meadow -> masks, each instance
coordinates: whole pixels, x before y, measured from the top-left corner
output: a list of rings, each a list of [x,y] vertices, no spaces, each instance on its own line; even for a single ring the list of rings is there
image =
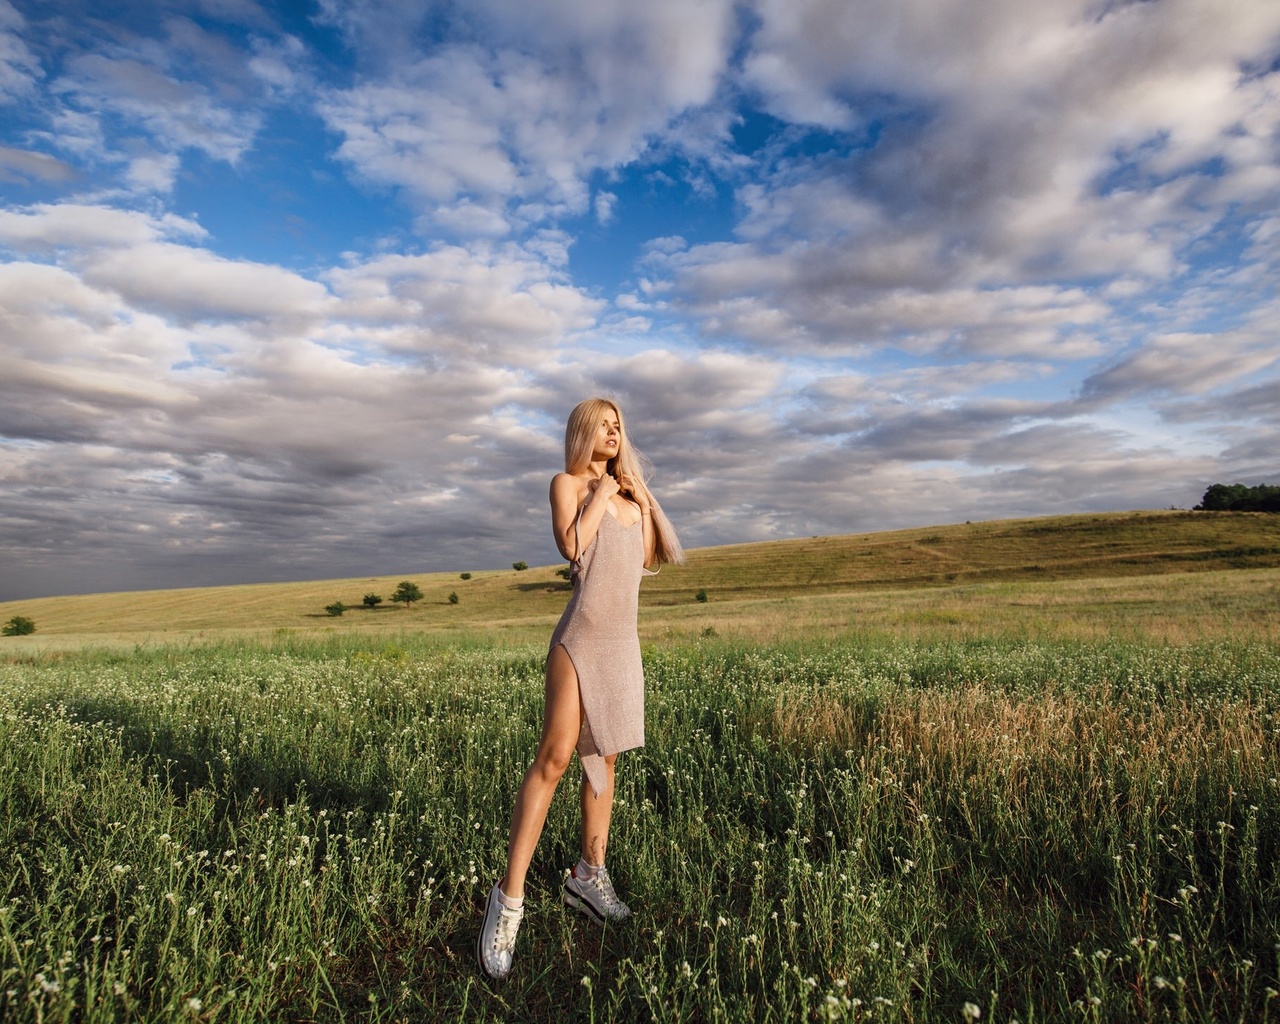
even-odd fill
[[[0,897],[0,1016],[6,1021],[609,1021],[1261,1021],[1276,1013],[1280,932],[1280,639],[1276,635],[1278,570],[1256,567],[1193,573],[972,581],[646,606],[647,746],[621,757],[609,867],[636,915],[624,925],[600,927],[559,906],[555,894],[576,849],[576,787],[562,785],[535,861],[513,977],[490,984],[473,965],[482,898],[503,863],[507,813],[536,741],[541,710],[543,615],[488,619],[483,628],[393,631],[370,616],[358,630],[223,633],[193,640],[35,646],[20,637],[0,663],[0,849],[9,867]]]

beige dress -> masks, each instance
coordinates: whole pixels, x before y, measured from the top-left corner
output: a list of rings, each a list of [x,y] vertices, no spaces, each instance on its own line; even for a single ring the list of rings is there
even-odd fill
[[[598,796],[606,784],[605,756],[644,745],[644,702],[642,662],[637,630],[639,584],[643,576],[656,574],[644,568],[643,519],[624,527],[609,509],[605,512],[594,540],[573,566],[574,592],[550,640],[549,651],[563,644],[576,670],[584,713],[577,750],[594,793]]]

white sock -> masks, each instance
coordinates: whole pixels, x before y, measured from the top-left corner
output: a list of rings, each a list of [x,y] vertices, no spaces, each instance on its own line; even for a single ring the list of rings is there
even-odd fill
[[[514,910],[521,909],[523,905],[524,900],[523,896],[517,898],[508,896],[499,885],[498,890],[498,899],[500,904],[507,909]]]
[[[595,877],[604,866],[590,864],[583,856],[574,868],[573,873],[575,877],[585,880],[589,880]]]

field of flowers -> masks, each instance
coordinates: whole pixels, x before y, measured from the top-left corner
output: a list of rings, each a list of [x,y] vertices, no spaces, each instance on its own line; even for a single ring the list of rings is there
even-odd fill
[[[513,977],[495,985],[479,976],[472,952],[483,896],[503,864],[507,816],[541,721],[541,649],[461,648],[405,637],[218,645],[43,657],[0,663],[0,1010],[3,1021],[653,1020],[658,1021],[1265,1021],[1275,1005],[1280,914],[1280,644],[1236,639],[1198,643],[853,639],[760,647],[717,640],[647,650],[648,746],[621,758],[609,868],[636,915],[623,926],[597,927],[556,903],[557,884],[576,853],[576,785],[561,786],[536,860]]]

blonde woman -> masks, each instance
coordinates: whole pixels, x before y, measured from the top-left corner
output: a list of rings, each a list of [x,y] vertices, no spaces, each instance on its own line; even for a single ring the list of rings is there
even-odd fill
[[[684,560],[677,536],[644,482],[642,456],[629,444],[620,409],[613,401],[596,398],[579,403],[569,416],[565,437],[565,472],[555,475],[550,488],[552,523],[558,548],[571,564],[575,590],[551,639],[546,667],[544,722],[536,755],[520,786],[513,808],[506,873],[490,892],[476,952],[481,968],[491,978],[503,978],[511,971],[516,935],[523,913],[525,878],[556,788],[576,749],[585,772],[581,785],[581,857],[563,884],[562,901],[601,922],[628,918],[631,910],[617,897],[605,865],[617,754],[644,744],[644,694],[637,621],[639,582],[653,564]]]

